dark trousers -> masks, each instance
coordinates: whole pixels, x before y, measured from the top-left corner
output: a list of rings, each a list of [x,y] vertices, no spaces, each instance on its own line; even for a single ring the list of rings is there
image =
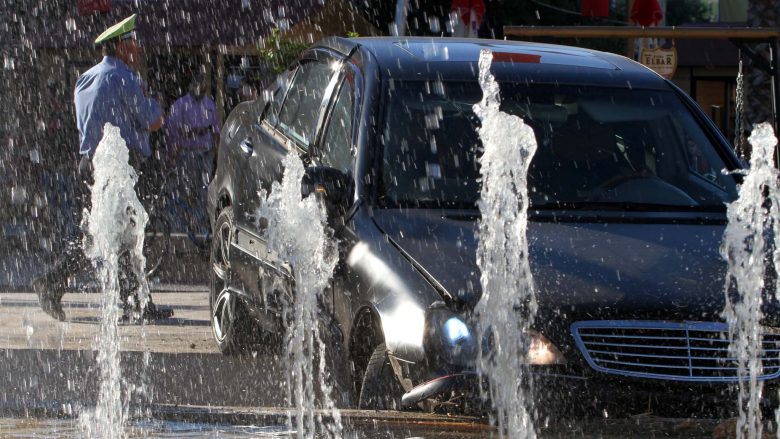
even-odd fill
[[[60,301],[70,276],[82,274],[93,268],[92,262],[86,255],[84,251],[84,237],[86,237],[82,216],[85,211],[91,210],[91,186],[94,182],[93,177],[93,168],[89,156],[84,155],[81,159],[78,166],[78,177],[80,181],[76,186],[75,205],[81,226],[76,233],[66,236],[63,250],[55,261],[53,268],[46,275],[46,279],[55,287],[50,293],[55,300]],[[128,311],[128,300],[131,295],[137,295],[138,281],[135,277],[129,263],[128,257],[120,259],[120,298],[124,307]],[[152,189],[151,177],[152,172],[146,171],[148,161],[131,152],[130,161],[134,168],[139,171],[139,179],[136,185],[137,192],[141,193],[139,198],[144,206],[148,211],[148,207],[144,202],[150,197],[144,196]],[[133,303],[138,304],[137,296]]]

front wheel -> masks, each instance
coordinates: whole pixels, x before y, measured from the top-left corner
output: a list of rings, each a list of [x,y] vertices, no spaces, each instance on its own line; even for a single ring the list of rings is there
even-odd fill
[[[210,252],[210,311],[212,332],[219,349],[225,356],[245,352],[248,344],[248,330],[249,318],[244,310],[244,305],[232,287],[233,273],[231,268],[230,257],[231,243],[233,235],[233,215],[231,207],[226,207],[221,212],[215,224],[213,237]]]
[[[400,402],[404,391],[395,374],[390,363],[390,354],[384,343],[380,343],[374,350],[368,362],[362,383],[359,399],[358,408],[365,410],[398,410],[401,406]]]

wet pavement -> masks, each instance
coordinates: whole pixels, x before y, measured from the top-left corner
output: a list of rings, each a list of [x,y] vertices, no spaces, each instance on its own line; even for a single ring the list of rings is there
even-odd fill
[[[158,285],[153,294],[156,304],[173,307],[174,318],[146,325],[120,324],[121,361],[125,382],[135,386],[130,412],[129,437],[290,437],[294,434],[285,427],[288,413],[284,407],[287,394],[285,360],[272,351],[237,357],[225,357],[218,352],[211,336],[208,317],[208,293],[204,286]],[[98,389],[98,372],[93,345],[99,326],[99,294],[94,292],[72,292],[64,296],[63,303],[67,318],[65,322],[55,321],[40,310],[34,293],[0,291],[0,437],[81,437],[77,417],[83,408],[94,405]],[[347,431],[345,437],[364,438],[458,438],[489,437],[496,432],[481,419],[410,413],[345,410],[342,414]],[[550,437],[712,437],[719,421],[656,418],[651,415],[621,420],[597,420],[556,423],[554,419],[541,436]]]

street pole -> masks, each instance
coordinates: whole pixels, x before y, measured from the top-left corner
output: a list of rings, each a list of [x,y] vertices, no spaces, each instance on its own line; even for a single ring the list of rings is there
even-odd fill
[[[777,60],[778,38],[774,38],[770,40],[769,49],[769,58],[770,64],[769,68],[770,78],[770,82],[772,97],[772,114],[774,125],[775,136],[780,135],[780,121],[778,121],[777,105],[780,100],[780,90],[778,90],[778,75]],[[780,142],[775,147],[775,162],[776,168],[780,168]]]
[[[394,36],[404,36],[406,32],[406,20],[407,12],[408,0],[397,0],[396,5],[395,17],[395,21],[392,25],[391,32]]]
[[[635,38],[626,38],[626,57],[633,60],[635,59]],[[631,20],[630,16],[634,1],[635,0],[626,0],[626,21],[629,26],[631,26]]]

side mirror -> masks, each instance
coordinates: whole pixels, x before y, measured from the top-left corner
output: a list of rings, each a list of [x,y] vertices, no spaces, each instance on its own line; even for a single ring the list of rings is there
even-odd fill
[[[339,170],[331,167],[316,166],[307,168],[302,180],[301,189],[303,198],[312,194],[324,200],[329,210],[336,208],[337,212],[342,213],[348,206],[350,196],[354,186],[352,177]]]
[[[265,119],[267,115],[267,112],[271,105],[271,102],[264,97],[260,95],[254,102],[253,100],[253,105],[256,117],[256,122],[258,123]]]

